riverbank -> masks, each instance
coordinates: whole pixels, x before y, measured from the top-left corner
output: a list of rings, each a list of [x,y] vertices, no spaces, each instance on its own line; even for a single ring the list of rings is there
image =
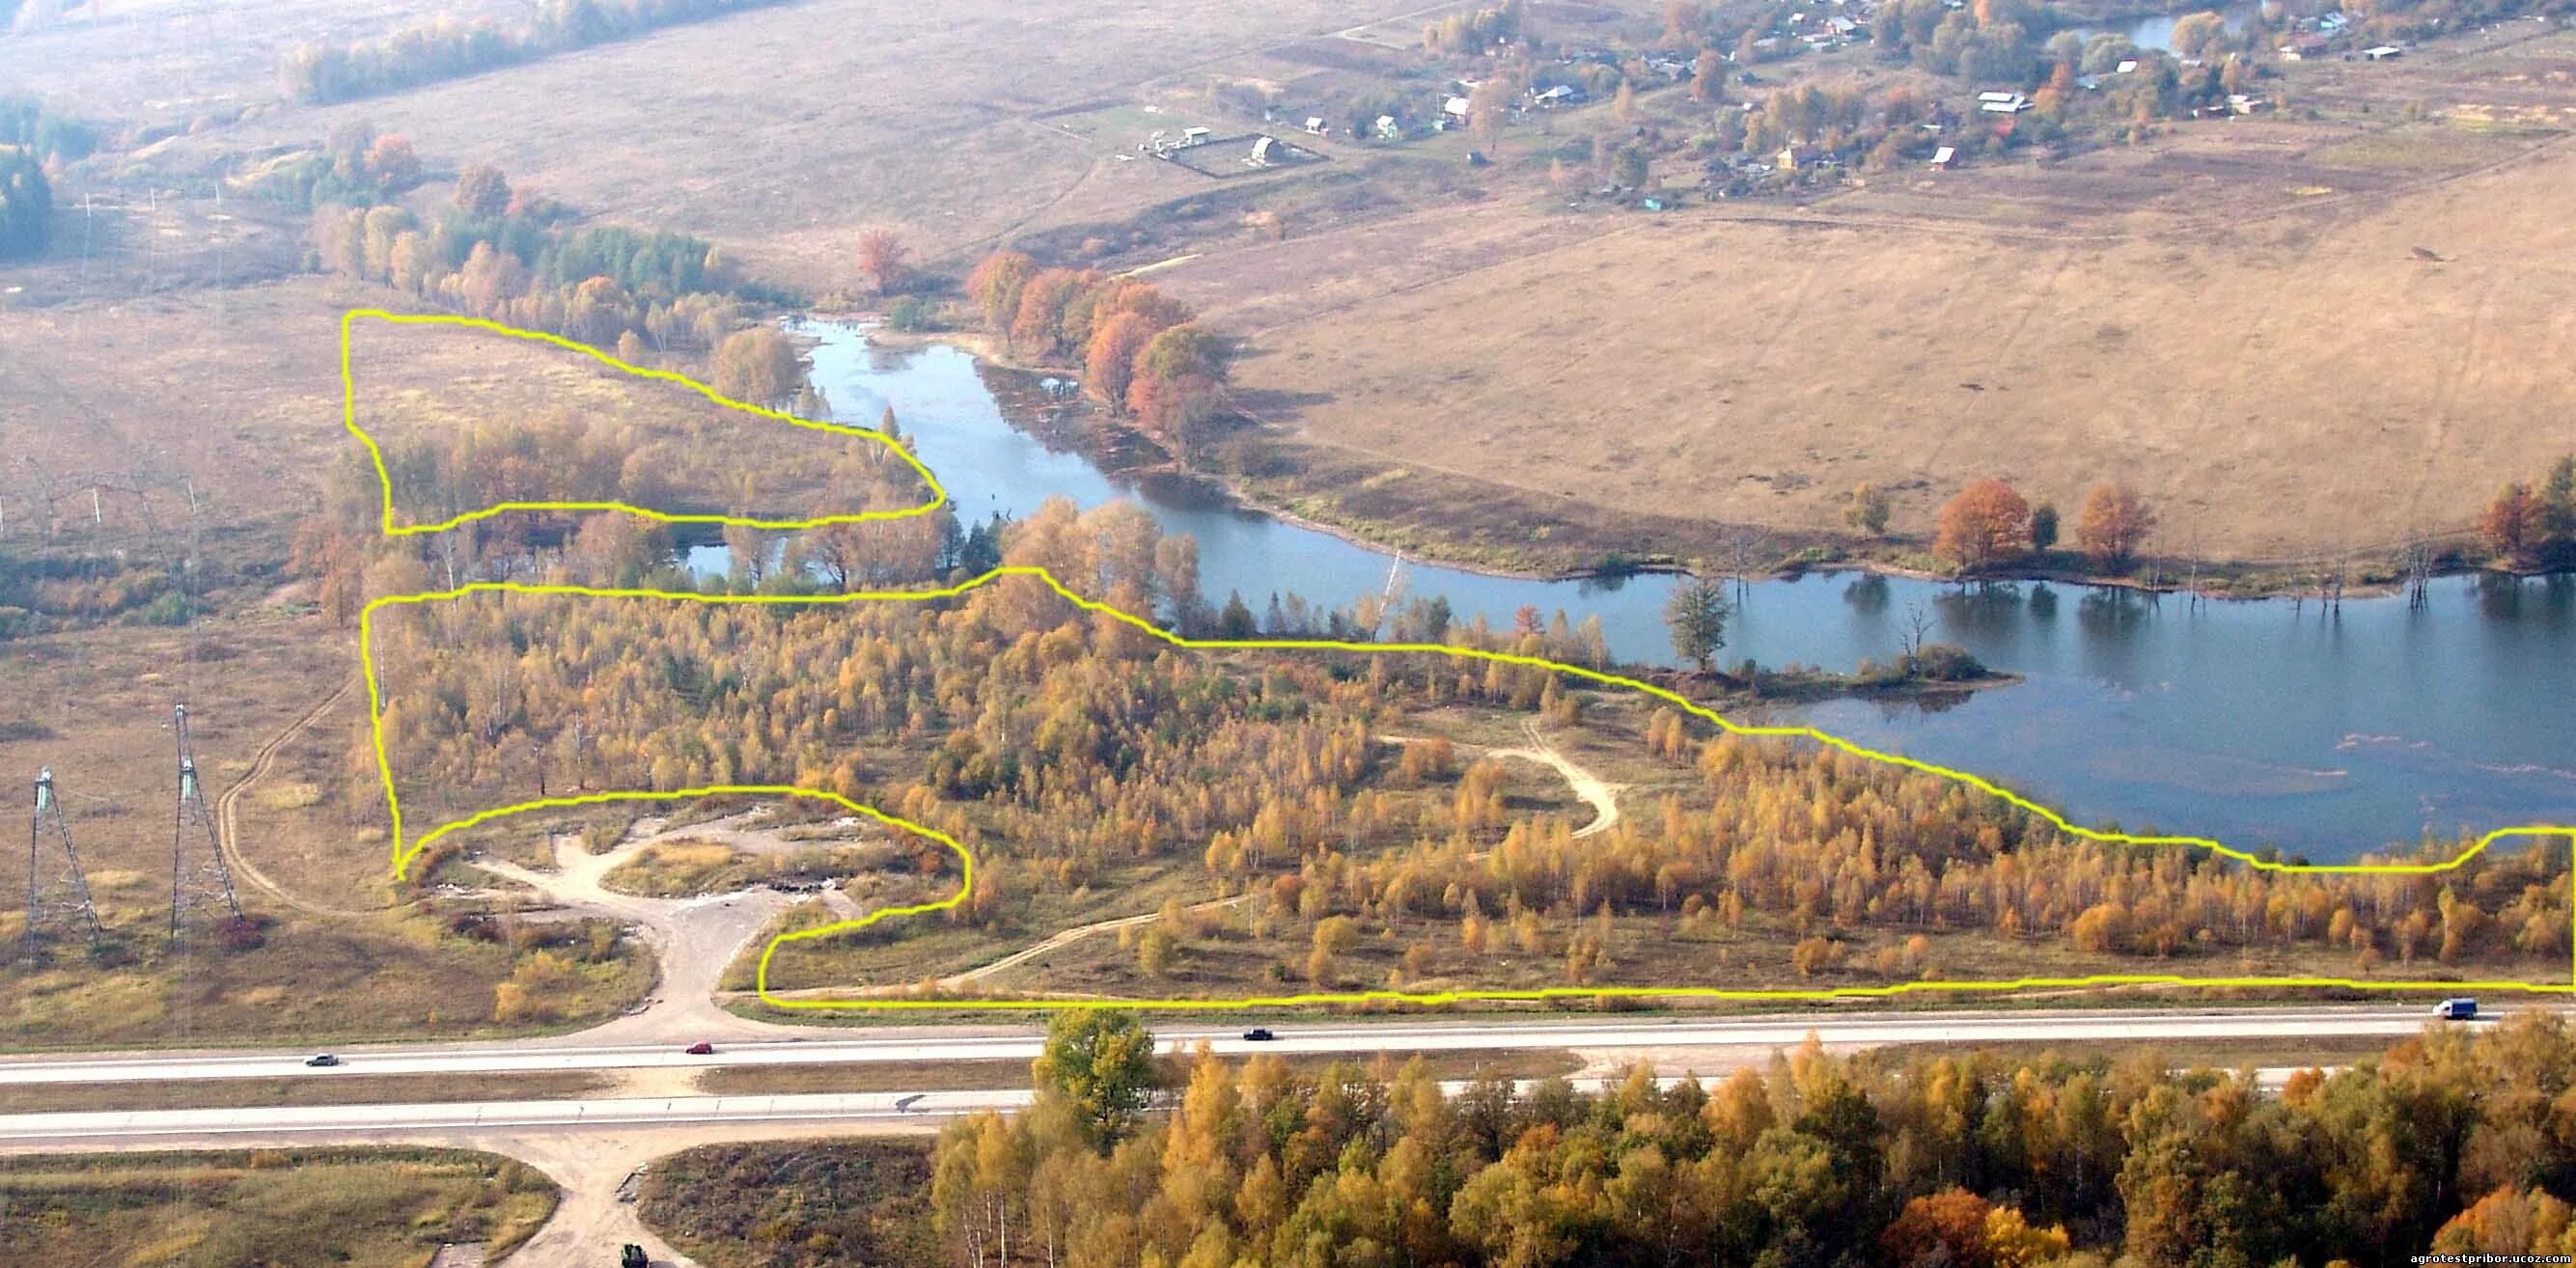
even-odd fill
[[[890,333],[878,329],[869,338],[885,347],[914,349],[945,344],[972,355],[1014,426],[1031,427],[1043,418],[1052,436],[1083,438],[1086,456],[1114,476],[1192,481],[1242,507],[1352,544],[1479,575],[1518,580],[1595,581],[1651,574],[1688,574],[1761,580],[1815,573],[1852,572],[1937,582],[2040,582],[2230,599],[2358,599],[2399,593],[2410,581],[2403,544],[2392,543],[2313,560],[2237,560],[2151,555],[2127,573],[2102,573],[2077,551],[2053,549],[1971,577],[1958,576],[1920,540],[1896,536],[1868,539],[1605,510],[1568,494],[1551,499],[1431,468],[1358,462],[1296,439],[1248,414],[1197,463],[1186,462],[1086,401],[1067,405],[1042,393],[1038,380],[1077,373],[1069,368],[1021,365],[978,332]],[[2470,559],[2471,535],[2461,531],[2431,539],[2428,578],[2503,572]]]

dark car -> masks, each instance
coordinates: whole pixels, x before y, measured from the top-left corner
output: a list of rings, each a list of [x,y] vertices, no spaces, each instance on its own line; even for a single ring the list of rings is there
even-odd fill
[[[1274,1041],[1277,1037],[1273,1031],[1265,1027],[1257,1027],[1244,1032],[1242,1038],[1247,1041]]]
[[[340,1059],[333,1054],[323,1053],[308,1058],[304,1064],[309,1067],[335,1067],[341,1064]]]
[[[620,1259],[620,1268],[650,1268],[650,1261],[647,1253],[639,1244],[623,1244]]]
[[[700,1041],[689,1046],[685,1051],[688,1055],[712,1055],[715,1050],[710,1042]]]

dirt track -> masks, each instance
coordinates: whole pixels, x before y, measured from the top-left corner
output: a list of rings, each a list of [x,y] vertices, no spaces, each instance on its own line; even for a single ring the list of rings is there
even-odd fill
[[[600,884],[606,874],[650,844],[705,833],[703,826],[664,831],[661,820],[645,819],[613,849],[593,855],[575,834],[553,837],[554,871],[537,871],[496,859],[479,859],[476,865],[488,873],[526,886],[568,909],[613,917],[636,927],[656,954],[661,976],[652,1000],[643,1010],[581,1033],[582,1039],[682,1044],[723,1037],[774,1037],[795,1030],[746,1019],[725,1011],[714,998],[726,969],[777,915],[796,904],[794,896],[765,888],[685,899],[649,898],[615,892]]]

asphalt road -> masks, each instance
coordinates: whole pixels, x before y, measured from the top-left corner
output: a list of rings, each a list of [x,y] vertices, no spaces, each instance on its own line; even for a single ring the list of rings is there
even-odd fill
[[[1204,1041],[1218,1053],[1368,1054],[1523,1049],[1588,1050],[1787,1047],[1813,1034],[1830,1045],[1989,1044],[2002,1042],[2173,1041],[2341,1036],[2400,1037],[2422,1029],[2430,1008],[2302,1008],[2192,1012],[2173,1010],[2082,1010],[2000,1013],[1794,1015],[1739,1019],[1684,1018],[1593,1022],[1546,1017],[1381,1023],[1276,1024],[1274,1041],[1248,1041],[1237,1030],[1169,1029],[1160,1032],[1166,1051],[1186,1051]],[[677,1045],[559,1042],[535,1046],[485,1043],[344,1049],[337,1067],[307,1067],[305,1052],[59,1055],[0,1059],[0,1084],[97,1083],[250,1078],[643,1070],[803,1064],[1025,1060],[1038,1056],[1042,1041],[1035,1032],[976,1033],[917,1028],[901,1035],[815,1030],[812,1037],[719,1043],[713,1055],[690,1056]]]
[[[180,1145],[314,1144],[500,1134],[550,1136],[620,1135],[714,1125],[756,1129],[764,1137],[806,1126],[844,1130],[914,1131],[981,1110],[1013,1111],[1028,1106],[1034,1095],[1025,1088],[970,1091],[556,1100],[412,1105],[319,1106],[79,1112],[0,1116],[0,1153],[69,1148],[156,1148]],[[2276,1089],[2297,1067],[2267,1067],[2256,1071],[2259,1084]],[[1571,1079],[1580,1090],[1597,1092],[1617,1079]],[[1443,1093],[1454,1096],[1470,1086],[1465,1080],[1443,1082]],[[1681,1079],[1670,1075],[1657,1081],[1669,1088]]]

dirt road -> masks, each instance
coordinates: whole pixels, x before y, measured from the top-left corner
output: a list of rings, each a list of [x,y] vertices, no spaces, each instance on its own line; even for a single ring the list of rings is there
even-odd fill
[[[610,916],[638,929],[659,960],[660,981],[645,1009],[584,1033],[587,1039],[686,1043],[724,1037],[771,1037],[792,1030],[735,1016],[720,1006],[715,998],[725,970],[774,917],[797,903],[797,897],[765,888],[681,899],[652,898],[614,892],[601,885],[606,874],[651,844],[686,836],[704,836],[708,825],[666,831],[663,819],[638,820],[624,841],[604,853],[592,854],[574,833],[552,837],[556,869],[539,872],[497,859],[476,860],[481,870],[525,886],[568,909]]]

